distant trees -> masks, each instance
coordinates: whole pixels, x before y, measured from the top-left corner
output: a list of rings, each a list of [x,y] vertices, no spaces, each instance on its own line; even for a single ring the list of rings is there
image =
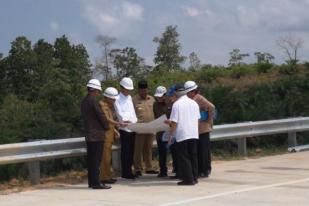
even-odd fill
[[[291,35],[286,36],[281,37],[277,40],[277,44],[287,58],[286,62],[289,64],[294,65],[296,65],[297,64],[299,60],[298,57],[298,53],[299,49],[303,46],[304,42],[304,41],[302,38]]]
[[[247,53],[240,53],[240,49],[234,49],[229,53],[230,55],[229,66],[235,66],[239,65],[244,64],[243,59],[246,57],[251,56]]]
[[[274,56],[272,54],[265,52],[255,52],[254,55],[256,56],[257,62],[258,64],[263,63],[270,63],[274,60]]]
[[[110,53],[112,49],[111,50],[112,45],[116,42],[116,38],[114,37],[109,36],[105,35],[99,35],[96,37],[96,41],[103,50],[102,51],[102,55],[100,58],[96,60],[95,71],[103,76],[103,80],[108,80],[112,79],[113,76],[112,69],[111,65],[113,60],[111,57]]]
[[[189,70],[198,70],[200,69],[202,65],[201,66],[201,62],[199,58],[195,52],[191,52],[189,55],[189,61],[190,67],[189,65]]]
[[[110,52],[110,56],[112,56],[113,60],[113,65],[117,72],[116,75],[117,79],[121,79],[122,77],[129,76],[136,76],[142,73],[144,68],[145,68],[144,59],[138,56],[135,49],[130,47],[127,47],[123,49],[115,49]]]
[[[152,40],[156,43],[158,43],[157,52],[156,50],[154,61],[156,65],[155,69],[163,68],[168,71],[173,71],[177,70],[181,68],[181,64],[185,61],[185,57],[180,54],[181,46],[181,45],[178,39],[179,35],[177,31],[177,26],[173,26],[169,25],[171,26],[167,26],[161,37],[156,37]]]

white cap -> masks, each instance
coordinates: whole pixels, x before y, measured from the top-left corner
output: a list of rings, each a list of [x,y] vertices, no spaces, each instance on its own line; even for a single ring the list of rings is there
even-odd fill
[[[193,90],[197,89],[198,86],[197,85],[194,81],[187,81],[186,83],[185,81],[184,87],[186,92],[189,92]]]
[[[156,89],[154,96],[157,97],[162,97],[167,91],[165,87],[163,86],[158,86]]]
[[[95,79],[92,79],[88,81],[87,86],[87,87],[95,89],[102,91],[101,84],[99,80]]]
[[[113,87],[110,87],[106,88],[103,94],[104,96],[112,99],[118,99],[119,95],[118,97],[118,93],[117,89],[116,89]]]
[[[132,90],[134,89],[133,84],[133,82],[131,78],[125,77],[121,79],[123,80],[120,81],[120,85],[126,89],[128,90]]]

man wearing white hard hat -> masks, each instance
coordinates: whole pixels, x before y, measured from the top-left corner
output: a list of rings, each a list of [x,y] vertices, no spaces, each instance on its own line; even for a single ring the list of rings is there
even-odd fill
[[[105,115],[109,125],[109,128],[105,133],[104,147],[102,156],[101,167],[100,165],[101,170],[100,177],[101,183],[108,184],[112,184],[116,182],[117,180],[112,178],[111,168],[111,164],[112,146],[114,142],[115,138],[119,138],[120,135],[117,129],[120,124],[115,117],[114,106],[116,99],[118,99],[118,90],[112,87],[108,87],[103,93],[104,98],[101,102],[100,100],[100,105],[102,110]]]
[[[88,176],[88,187],[94,189],[110,189],[111,187],[100,183],[99,175],[100,173],[100,165],[105,136],[105,132],[109,129],[107,120],[105,116],[100,107],[96,97],[100,95],[101,91],[101,84],[99,80],[95,79],[91,79],[87,84],[88,95],[82,100],[81,106],[81,113],[84,121],[85,137],[86,142],[87,146],[87,154]]]
[[[187,96],[192,99],[194,100],[198,103],[200,110],[201,118],[199,122],[199,129],[198,152],[198,169],[199,177],[203,178],[207,178],[210,175],[211,171],[211,154],[210,139],[210,135],[209,135],[212,130],[213,124],[213,119],[215,107],[211,102],[206,99],[206,98],[199,94],[199,92],[197,84],[193,81],[187,81],[185,84],[185,88],[187,92]]]
[[[168,143],[171,144],[172,143],[172,139],[174,136],[176,140],[177,156],[178,164],[177,169],[177,173],[179,174],[182,181],[178,182],[178,185],[193,185],[197,184],[198,173],[197,152],[198,128],[198,124],[200,116],[198,104],[187,96],[183,84],[178,84],[175,88],[176,94],[178,98],[174,104],[173,103],[170,119],[171,125],[170,123],[169,138]]]
[[[167,141],[163,139],[163,136],[164,132],[159,132],[156,134],[157,146],[158,144],[159,163],[160,171],[158,175],[158,177],[167,177],[167,171],[168,173],[167,166]],[[168,111],[168,107],[166,101],[166,95],[167,89],[163,86],[158,86],[156,89],[154,96],[156,101],[155,102],[153,106],[153,110],[154,112],[155,118],[158,118],[163,115],[167,115]]]
[[[137,119],[135,111],[130,93],[134,88],[132,79],[128,78],[129,77],[124,77],[120,82],[120,86],[121,88],[119,96],[114,105],[119,122],[122,124],[136,123]],[[135,175],[132,173],[133,157],[134,153],[135,133],[122,125],[118,128],[120,129],[121,153],[121,167],[122,169],[121,174],[122,178],[131,179],[135,179]]]

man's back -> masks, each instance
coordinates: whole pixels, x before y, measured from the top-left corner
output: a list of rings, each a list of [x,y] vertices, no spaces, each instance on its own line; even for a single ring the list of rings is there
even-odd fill
[[[180,142],[187,139],[198,139],[198,122],[200,117],[198,104],[193,100],[184,95],[184,96],[180,97],[173,105],[172,109],[171,120],[177,123],[176,136],[176,142]]]
[[[89,95],[87,95],[83,100],[81,104],[81,111],[84,121],[86,141],[102,141],[104,140],[104,136],[105,130],[109,129],[108,128],[107,122],[105,118],[105,116],[101,110],[97,101],[96,98]]]

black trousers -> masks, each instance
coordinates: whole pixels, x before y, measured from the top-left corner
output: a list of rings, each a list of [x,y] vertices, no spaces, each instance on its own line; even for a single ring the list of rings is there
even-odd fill
[[[134,151],[135,137],[135,133],[133,132],[128,132],[121,130],[120,131],[121,150],[121,163],[122,173],[122,177],[132,177],[133,175],[132,170]]]
[[[178,163],[179,161],[177,157],[177,143],[175,143],[171,145],[170,148],[171,153],[172,157],[173,165],[173,170],[175,174],[176,172],[176,176],[180,177],[180,169],[178,167],[179,163]]]
[[[158,147],[159,161],[160,173],[163,174],[167,174],[167,142],[162,141],[162,138],[163,132],[159,132],[158,134],[157,132],[156,138]]]
[[[177,148],[177,157],[179,161],[177,162],[181,164],[179,164],[177,170],[179,167],[181,175],[181,179],[186,182],[192,182],[197,180],[198,176],[198,170],[197,149],[197,139],[189,139],[181,142],[177,142],[176,146]]]
[[[210,173],[212,168],[211,167],[211,148],[210,137],[209,133],[204,133],[199,135],[198,146],[198,172],[200,176],[200,174],[209,175]]]
[[[99,177],[100,173],[100,165],[103,149],[104,142],[102,141],[98,141],[94,142],[86,142],[87,146],[87,157],[88,177],[88,186],[90,187],[94,187],[100,185],[100,181]]]

